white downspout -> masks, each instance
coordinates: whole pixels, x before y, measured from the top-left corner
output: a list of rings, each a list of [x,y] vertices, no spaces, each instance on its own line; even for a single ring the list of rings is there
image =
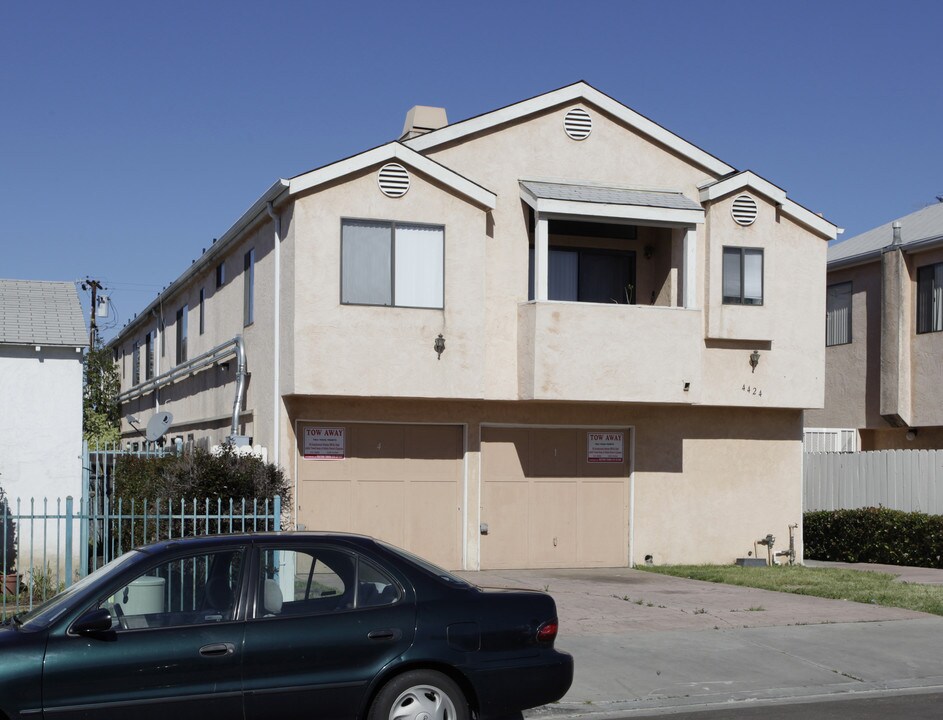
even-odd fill
[[[272,455],[268,461],[280,464],[280,320],[280,258],[281,226],[280,215],[274,211],[273,201],[268,201],[267,206],[267,211],[274,223],[274,277],[273,288],[274,302],[273,335],[273,425]]]

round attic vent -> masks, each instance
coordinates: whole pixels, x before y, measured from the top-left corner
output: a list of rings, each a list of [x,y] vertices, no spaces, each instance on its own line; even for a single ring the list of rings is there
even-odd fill
[[[564,120],[564,128],[566,133],[571,139],[578,140],[582,140],[589,136],[592,130],[592,119],[588,112],[580,108],[575,108],[566,113]]]
[[[386,195],[393,198],[397,198],[402,196],[408,191],[410,183],[409,173],[403,166],[397,163],[387,163],[378,170],[378,184],[382,192]]]
[[[742,226],[750,226],[755,220],[758,213],[758,209],[756,201],[748,195],[744,194],[734,199],[731,210],[734,220]]]

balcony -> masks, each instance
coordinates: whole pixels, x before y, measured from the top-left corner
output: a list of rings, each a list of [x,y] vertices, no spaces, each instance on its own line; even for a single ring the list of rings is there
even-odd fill
[[[701,311],[674,307],[572,302],[532,301],[518,306],[518,362],[519,398],[525,400],[624,402],[689,404],[697,402],[700,393],[704,337]]]

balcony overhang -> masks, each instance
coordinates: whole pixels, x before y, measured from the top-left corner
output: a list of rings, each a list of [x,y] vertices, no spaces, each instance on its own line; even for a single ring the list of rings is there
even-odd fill
[[[520,197],[541,217],[579,217],[604,221],[626,221],[689,227],[706,222],[703,208],[680,192],[666,191],[654,191],[575,184],[520,180]]]

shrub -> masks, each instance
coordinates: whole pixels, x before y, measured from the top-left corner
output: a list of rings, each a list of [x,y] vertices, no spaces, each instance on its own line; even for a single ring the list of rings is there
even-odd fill
[[[114,472],[115,500],[131,501],[181,499],[223,499],[270,499],[279,494],[286,504],[290,497],[290,484],[282,469],[251,454],[240,454],[227,445],[217,455],[200,449],[177,455],[142,457],[130,455],[119,457]]]
[[[805,557],[812,559],[845,562],[859,562],[921,567],[943,568],[943,516],[871,507],[859,509],[808,512],[804,514],[804,531]]]

